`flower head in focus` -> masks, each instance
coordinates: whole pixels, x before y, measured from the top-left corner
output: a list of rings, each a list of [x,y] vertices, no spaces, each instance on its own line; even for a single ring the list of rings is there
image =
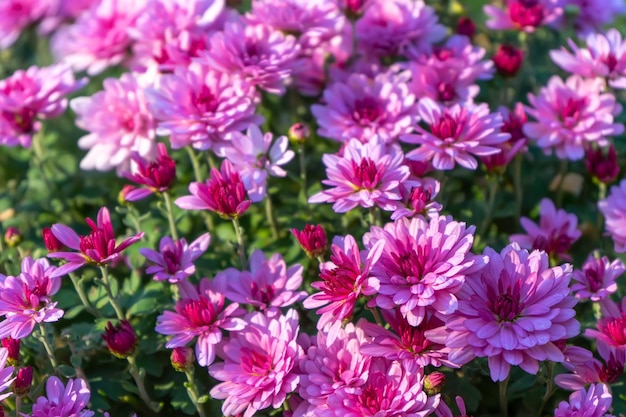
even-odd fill
[[[85,381],[79,378],[75,379],[69,379],[65,386],[57,376],[49,376],[46,382],[46,392],[47,396],[40,396],[32,406],[32,410],[31,417],[92,417],[95,413],[84,408],[89,404],[90,395],[90,391]]]
[[[560,402],[557,408],[554,412],[554,417],[573,417],[577,416],[592,417],[605,417],[611,406],[612,402],[612,397],[610,389],[606,384],[591,384],[588,389],[582,388],[570,395],[569,400]]]
[[[172,183],[176,178],[176,166],[174,160],[170,157],[164,144],[160,143],[157,146],[158,155],[155,161],[148,161],[144,159],[137,153],[132,155],[131,172],[125,173],[125,177],[143,187],[133,189],[125,193],[125,201],[136,201],[144,198],[154,193],[162,193],[168,190]]]
[[[614,280],[626,271],[626,267],[622,261],[617,259],[612,262],[605,256],[601,257],[595,257],[592,253],[583,265],[581,270],[574,270],[573,277],[574,282],[571,287],[571,291],[574,292],[576,297],[580,299],[589,299],[592,301],[599,301],[609,296],[613,293],[617,291],[617,284]]]
[[[121,322],[114,326],[109,320],[105,329],[105,332],[100,335],[106,343],[110,352],[115,356],[123,359],[133,355],[138,345],[138,340],[135,332],[131,324],[126,320],[122,320]]]

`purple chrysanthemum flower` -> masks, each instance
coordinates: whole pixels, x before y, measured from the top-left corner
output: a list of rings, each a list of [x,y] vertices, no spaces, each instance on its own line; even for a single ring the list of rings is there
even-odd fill
[[[474,226],[466,228],[464,223],[457,222],[448,216],[435,216],[429,220],[419,217],[410,219],[404,218],[388,224],[383,228],[375,226],[364,237],[365,246],[370,249],[380,241],[384,242],[383,252],[379,260],[372,268],[371,274],[373,278],[371,282],[377,293],[375,298],[369,302],[385,309],[392,309],[398,307],[411,326],[418,326],[425,318],[427,309],[442,316],[450,315],[457,310],[457,300],[455,293],[459,291],[467,274],[478,271],[484,267],[488,257],[472,255],[470,251],[473,241]]]
[[[209,245],[210,241],[210,237],[209,233],[205,233],[188,245],[185,237],[175,241],[170,237],[165,235],[159,242],[159,252],[148,248],[142,248],[138,251],[150,261],[156,264],[147,268],[146,274],[154,274],[155,281],[162,281],[167,280],[171,283],[177,283],[182,281],[194,274],[196,270],[193,262],[205,252]]]
[[[276,310],[267,315],[258,312],[253,314],[244,330],[230,334],[230,338],[223,346],[218,355],[225,361],[210,366],[209,372],[212,377],[223,382],[212,388],[210,394],[214,399],[225,399],[222,408],[224,415],[231,416],[243,413],[243,417],[252,417],[257,411],[270,407],[277,409],[283,404],[287,395],[298,387],[297,361],[303,351],[296,341],[299,329],[297,312],[291,308],[284,316]]]
[[[626,271],[626,267],[622,261],[617,259],[612,262],[605,256],[597,259],[592,253],[583,265],[581,270],[574,270],[573,277],[574,282],[571,287],[571,290],[578,299],[589,299],[592,301],[599,301],[607,297],[611,294],[617,291],[617,284],[614,280]]]
[[[528,141],[523,132],[523,127],[527,120],[523,104],[518,102],[511,110],[502,106],[497,109],[502,114],[503,120],[503,124],[501,131],[511,135],[507,141],[498,145],[502,151],[498,153],[481,157],[480,159],[486,167],[488,171],[496,171],[504,169],[518,153],[526,152]]]
[[[612,403],[612,397],[610,389],[606,384],[591,384],[587,391],[583,388],[571,394],[569,398],[569,402],[565,401],[560,402],[558,407],[554,412],[554,417],[606,417]]]
[[[95,169],[101,171],[106,171],[116,168],[118,173],[129,170],[133,152],[137,152],[141,157],[148,158],[154,157],[156,152],[155,131],[155,123],[149,110],[143,89],[152,83],[151,76],[125,73],[119,79],[108,78],[103,81],[103,90],[88,97],[78,97],[72,100],[70,104],[73,111],[77,114],[76,125],[89,133],[79,139],[78,144],[80,148],[90,150],[80,163],[82,169]]]
[[[5,0],[0,3],[0,50],[9,48],[18,38],[23,30],[44,16],[50,7],[49,2],[40,0]]]
[[[567,0],[565,5],[577,7],[577,12],[573,18],[573,24],[579,37],[595,32],[601,31],[605,26],[612,25],[616,18],[620,15],[626,13],[626,5],[623,0]]]
[[[439,193],[440,187],[439,181],[426,177],[419,180],[413,180],[407,181],[401,185],[400,190],[402,197],[401,202],[391,215],[391,220],[396,220],[405,217],[421,216],[434,217],[442,210],[443,206],[434,200],[435,196]]]
[[[538,224],[526,217],[522,217],[520,222],[527,234],[514,234],[509,237],[510,242],[515,242],[523,248],[531,250],[541,250],[547,252],[549,256],[558,259],[571,260],[567,253],[572,244],[579,239],[582,233],[578,228],[578,221],[576,215],[557,208],[550,199],[545,198],[540,201],[540,218]]]
[[[626,180],[622,180],[619,185],[611,187],[610,192],[607,198],[598,202],[598,207],[604,216],[605,220],[605,227],[607,232],[613,240],[614,244],[614,250],[619,253],[626,253]]]
[[[534,31],[537,27],[550,24],[556,21],[563,13],[563,9],[560,0],[504,0],[504,10],[492,5],[484,5],[484,12],[490,17],[486,23],[487,27],[494,30],[518,30],[530,33]]]
[[[368,208],[377,206],[384,210],[391,211],[395,209],[396,203],[401,197],[398,186],[410,176],[409,168],[403,164],[404,155],[401,149],[397,144],[385,145],[379,137],[373,137],[367,143],[363,143],[356,139],[349,140],[344,147],[342,155],[332,154],[325,154],[323,158],[328,179],[322,181],[323,184],[334,187],[318,193],[309,198],[309,203],[333,203],[333,210],[340,213],[348,211],[358,206]]]
[[[246,129],[250,123],[259,124],[263,118],[254,114],[259,100],[259,96],[253,85],[234,75],[217,72],[195,62],[187,67],[178,67],[173,74],[162,75],[158,87],[146,90],[150,109],[158,122],[157,135],[169,135],[172,148],[177,149],[190,145],[198,149],[205,150],[210,149],[217,143],[224,140],[227,133]]]
[[[518,365],[526,372],[536,374],[539,369],[539,361],[548,360],[561,363],[565,358],[554,342],[576,336],[580,330],[580,324],[575,318],[576,299],[569,295],[569,283],[571,275],[571,265],[566,265],[550,268],[547,253],[536,250],[530,253],[515,243],[506,246],[499,254],[489,247],[483,252],[489,259],[488,266],[478,273],[467,275],[463,289],[459,293],[459,306],[457,315],[445,324],[450,331],[445,344],[452,349],[448,359],[463,364],[475,357],[488,357],[492,381],[503,381],[508,377],[511,365]]]
[[[417,125],[417,134],[402,135],[400,139],[405,142],[420,144],[421,146],[407,154],[407,159],[422,161],[431,161],[436,169],[445,170],[453,169],[456,163],[468,169],[474,170],[479,166],[473,155],[480,156],[490,155],[500,152],[500,148],[493,146],[504,142],[511,137],[508,133],[500,132],[503,122],[501,113],[490,113],[489,108],[486,104],[462,106],[458,104],[446,108],[429,98],[419,100],[418,107],[419,114],[424,122],[430,127],[428,131]]]
[[[409,86],[410,91],[418,97],[430,99],[446,106],[450,106],[454,104],[469,105],[474,104],[474,98],[478,95],[480,88],[469,78],[463,79],[458,72],[448,70],[442,71],[432,66],[411,62],[409,67],[412,74]]]
[[[287,268],[285,262],[280,254],[274,253],[268,260],[262,251],[255,249],[249,258],[249,271],[240,271],[234,268],[229,268],[215,275],[215,281],[223,282],[225,296],[231,301],[254,306],[261,310],[285,307],[301,300],[306,297],[306,292],[298,290],[302,283],[303,266],[299,264]]]
[[[82,379],[69,379],[67,385],[63,384],[60,379],[55,376],[49,376],[46,382],[46,397],[41,395],[33,405],[30,417],[92,417],[95,413],[84,408],[89,404],[90,395],[90,391],[86,382]]]
[[[157,318],[156,332],[166,335],[173,336],[166,344],[167,348],[183,347],[197,337],[195,352],[198,363],[202,366],[209,366],[215,359],[216,349],[222,341],[222,330],[233,331],[240,331],[247,325],[242,319],[237,317],[244,313],[236,302],[224,308],[224,294],[225,288],[224,283],[203,278],[197,287],[185,281],[180,282],[181,298],[175,305],[175,312],[166,311]]]
[[[562,363],[565,368],[572,373],[555,375],[555,383],[561,388],[574,391],[581,389],[590,384],[603,383],[608,385],[614,383],[623,375],[626,358],[626,351],[620,350],[610,352],[608,357],[604,358],[605,364],[595,358],[589,350],[576,346],[566,346],[563,351],[566,360]]]
[[[79,268],[86,264],[105,265],[119,258],[123,250],[140,240],[144,236],[143,232],[127,238],[120,243],[116,243],[109,212],[105,206],[98,211],[97,223],[89,218],[85,219],[92,231],[87,235],[80,236],[73,230],[64,224],[55,224],[50,228],[55,237],[67,247],[79,252],[50,252],[47,257],[64,259],[69,261],[54,271],[52,276],[57,277],[62,276]]]
[[[11,386],[14,380],[13,376],[14,366],[6,366],[7,362],[9,358],[9,349],[0,346],[0,393],[1,393]],[[13,394],[10,390],[8,393],[0,394],[0,401],[1,401]]]
[[[532,107],[526,107],[527,113],[535,118],[537,122],[527,122],[524,127],[524,133],[530,138],[535,140],[537,145],[548,155],[554,150],[558,158],[563,159],[578,160],[584,157],[585,145],[594,142],[601,146],[605,146],[609,143],[605,136],[613,136],[621,134],[624,130],[624,125],[615,122],[614,117],[618,115],[622,108],[611,93],[602,94],[605,84],[602,79],[584,79],[577,75],[570,76],[564,83],[558,76],[553,76],[549,81],[547,86],[542,88],[537,96],[529,93],[528,98]]]

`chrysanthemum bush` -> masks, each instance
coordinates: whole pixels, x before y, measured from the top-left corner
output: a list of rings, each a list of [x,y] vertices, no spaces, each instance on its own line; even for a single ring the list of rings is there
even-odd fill
[[[625,1],[553,0],[454,1],[390,0],[80,0],[1,0],[0,11],[0,416],[44,417],[141,416],[427,417],[508,416],[602,417],[626,415],[626,284],[626,179],[622,180],[626,70]]]

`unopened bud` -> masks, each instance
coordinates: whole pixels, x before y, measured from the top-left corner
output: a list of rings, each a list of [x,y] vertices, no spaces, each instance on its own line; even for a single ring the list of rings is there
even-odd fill
[[[445,381],[446,379],[445,374],[435,371],[425,377],[424,382],[424,391],[429,395],[435,395],[440,393],[443,389],[445,385]]]
[[[617,160],[617,156],[613,145],[609,145],[607,150],[604,148],[600,148],[594,149],[590,147],[586,150],[585,161],[585,165],[588,171],[594,178],[603,183],[609,183],[615,180],[619,174],[620,168]]]
[[[33,369],[29,366],[19,368],[16,374],[16,377],[13,383],[13,391],[16,395],[21,396],[27,394],[30,390],[32,384],[33,376]]]
[[[172,350],[171,356],[171,363],[174,369],[179,372],[185,372],[191,368],[193,364],[195,358],[194,357],[193,349],[186,347],[177,347]]]
[[[14,247],[18,245],[22,240],[22,236],[19,230],[15,227],[8,227],[4,235],[4,240],[6,244],[10,247]]]
[[[494,64],[499,74],[505,77],[511,77],[517,74],[521,67],[523,62],[523,54],[521,50],[511,45],[501,45],[493,58]]]
[[[302,144],[307,141],[310,137],[310,130],[308,126],[303,123],[296,123],[290,127],[288,133],[288,137],[291,142],[297,144]]]
[[[64,248],[63,242],[60,242],[52,232],[50,228],[46,227],[42,231],[42,235],[45,245],[49,252],[57,252]]]
[[[321,225],[316,225],[306,224],[303,230],[293,229],[290,230],[310,258],[315,258],[324,254],[326,250],[327,240],[325,232]]]
[[[116,357],[124,359],[132,355],[137,347],[138,342],[135,332],[130,323],[126,320],[122,320],[119,324],[115,326],[109,321],[105,329],[105,333],[101,334],[102,337],[106,342],[110,352]]]
[[[466,36],[472,38],[476,32],[476,28],[475,24],[471,18],[467,17],[461,17],[458,21],[456,29],[457,34]]]
[[[14,339],[10,337],[1,340],[2,347],[8,349],[8,357],[7,362],[9,366],[17,366],[20,362],[20,339]]]

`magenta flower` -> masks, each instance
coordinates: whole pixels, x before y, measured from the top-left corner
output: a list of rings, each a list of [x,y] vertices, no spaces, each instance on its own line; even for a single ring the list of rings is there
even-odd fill
[[[21,339],[30,335],[37,324],[45,322],[56,322],[63,316],[64,311],[56,307],[57,302],[52,300],[52,296],[58,292],[61,286],[61,281],[59,277],[65,274],[58,274],[58,268],[50,266],[47,259],[43,258],[36,260],[26,256],[21,263],[22,272],[17,276],[0,276],[0,316],[4,316],[4,320],[0,322],[0,339],[8,337],[15,339]]]
[[[560,0],[504,0],[504,10],[492,5],[484,5],[484,12],[490,17],[486,23],[487,27],[494,30],[518,30],[531,33],[539,26],[547,25],[554,22],[564,13]]]
[[[520,222],[527,234],[514,234],[509,237],[510,242],[515,242],[523,248],[531,250],[541,250],[547,252],[549,256],[566,260],[571,260],[571,258],[567,253],[572,244],[579,239],[582,233],[577,227],[578,221],[575,214],[568,213],[561,209],[557,210],[555,204],[549,199],[545,198],[540,201],[540,215],[539,224],[535,223],[527,217],[522,217]]]
[[[537,145],[548,155],[554,150],[558,158],[563,159],[578,160],[584,157],[585,145],[594,142],[601,146],[609,145],[606,136],[614,136],[623,133],[624,125],[614,122],[614,117],[618,115],[622,108],[611,93],[602,94],[605,82],[600,79],[583,79],[579,76],[575,75],[570,77],[564,82],[557,76],[553,76],[549,81],[547,86],[542,88],[537,96],[529,93],[528,97],[530,104],[534,107],[527,107],[527,113],[534,117],[538,122],[527,122],[524,127],[524,133],[530,138],[535,140]]]
[[[611,143],[608,146],[603,148],[590,146],[587,147],[585,155],[585,166],[590,175],[596,180],[606,184],[614,181],[619,176],[620,168],[615,148]]]
[[[280,254],[274,253],[268,260],[262,251],[255,249],[250,257],[249,264],[250,271],[240,271],[234,268],[229,268],[215,275],[215,281],[223,282],[225,290],[224,294],[231,301],[254,306],[262,310],[285,307],[301,300],[306,297],[306,291],[297,291],[302,283],[303,266],[299,264],[287,268],[285,262]]]
[[[154,193],[162,193],[168,190],[171,184],[176,179],[176,166],[174,160],[170,157],[164,144],[160,143],[157,146],[158,154],[155,161],[150,161],[143,159],[140,155],[136,153],[132,155],[131,171],[123,174],[128,179],[144,187],[134,188],[125,194],[125,201],[136,201],[145,198]]]
[[[181,298],[175,305],[175,312],[166,311],[157,318],[156,332],[173,337],[165,344],[168,349],[185,346],[197,337],[195,348],[196,357],[200,366],[208,366],[214,362],[217,347],[222,341],[222,330],[235,331],[242,330],[247,324],[238,317],[244,313],[236,302],[224,308],[224,284],[204,277],[197,287],[185,281],[180,282]]]
[[[54,271],[52,277],[62,276],[79,268],[86,264],[105,265],[119,258],[123,250],[140,240],[144,236],[143,232],[127,238],[120,243],[116,243],[109,212],[105,206],[98,211],[97,223],[87,217],[86,222],[92,230],[88,235],[80,236],[73,230],[64,224],[55,224],[50,228],[56,238],[69,248],[79,252],[50,252],[47,257],[64,259],[68,262]]]
[[[95,169],[101,171],[107,171],[116,167],[118,174],[129,170],[133,152],[137,152],[141,157],[148,158],[154,157],[156,152],[155,131],[155,123],[149,110],[144,92],[144,88],[151,84],[151,76],[125,73],[119,79],[107,78],[103,81],[103,90],[88,97],[78,97],[72,100],[70,104],[73,111],[77,114],[76,125],[89,133],[79,139],[78,144],[80,148],[90,150],[80,163],[82,169]]]
[[[374,136],[367,143],[363,143],[356,139],[349,140],[343,149],[343,155],[331,154],[324,154],[323,159],[328,179],[322,181],[323,184],[335,187],[319,192],[308,199],[309,203],[333,203],[333,211],[341,213],[346,212],[358,206],[368,208],[377,206],[384,210],[390,211],[395,209],[396,205],[395,201],[400,200],[401,196],[398,189],[399,185],[408,178],[410,173],[408,167],[403,165],[404,155],[400,147],[395,144],[386,146],[380,138]]]
[[[590,417],[605,417],[611,406],[612,402],[612,397],[609,386],[602,384],[591,384],[587,391],[583,388],[571,394],[569,398],[569,402],[564,401],[560,402],[558,407],[554,412],[554,417],[575,417],[579,416]]]
[[[247,195],[243,183],[239,174],[232,165],[229,160],[223,160],[220,171],[212,167],[210,178],[204,183],[192,182],[189,186],[189,190],[192,195],[181,197],[175,200],[175,204],[179,207],[185,210],[209,210],[214,211],[224,218],[237,218],[244,214],[252,202],[246,199]]]
[[[595,258],[592,253],[583,265],[582,270],[574,270],[573,277],[574,282],[571,287],[571,290],[578,299],[589,299],[592,301],[599,301],[607,297],[611,294],[617,291],[617,284],[614,280],[626,271],[626,267],[622,261],[617,259],[612,262],[605,256],[600,258]]]
[[[23,30],[25,30],[28,26],[41,18],[47,13],[50,6],[47,1],[37,0],[5,0],[0,3],[0,50],[9,48],[18,38]]]
[[[370,273],[372,266],[380,258],[383,247],[383,243],[377,243],[368,250],[360,251],[353,235],[333,239],[330,261],[321,264],[319,277],[323,280],[314,282],[310,286],[320,291],[308,297],[303,303],[304,307],[308,309],[321,308],[316,311],[321,315],[316,328],[322,329],[329,323],[336,321],[342,322],[343,320],[351,317],[357,300],[363,295],[372,295],[372,290],[369,286]]]
[[[611,187],[610,192],[607,198],[598,202],[598,207],[604,216],[605,220],[605,227],[608,234],[613,239],[615,252],[622,253],[626,252],[626,229],[624,226],[626,223],[626,180],[622,180],[619,185]]]
[[[522,67],[524,60],[524,54],[522,50],[510,44],[504,44],[499,47],[493,58],[493,62],[498,73],[503,77],[512,77],[516,75]]]
[[[73,73],[68,67],[61,65],[40,68],[33,66],[25,70],[17,70],[10,77],[0,81],[0,145],[30,147],[32,136],[40,130],[42,123],[38,120],[59,117],[67,108],[67,95],[81,88],[87,83],[86,79],[75,80]]]
[[[369,302],[385,309],[392,309],[398,306],[402,314],[411,326],[419,326],[426,316],[427,309],[444,317],[457,311],[457,299],[455,295],[463,284],[466,275],[478,271],[484,267],[488,257],[472,255],[470,251],[473,241],[474,226],[466,228],[464,223],[455,222],[450,216],[436,216],[428,220],[418,217],[410,219],[405,218],[386,224],[384,228],[373,226],[364,237],[365,247],[371,250],[379,242],[384,242],[383,251],[379,260],[372,268],[371,286],[376,290],[376,297]]]
[[[84,408],[89,404],[90,392],[86,382],[82,379],[69,379],[66,387],[57,376],[49,376],[46,382],[46,397],[43,396],[39,397],[32,407],[31,417],[92,417],[95,413]]]
[[[623,298],[620,306],[607,297],[600,302],[601,304],[603,316],[597,321],[597,330],[589,328],[585,330],[585,336],[595,339],[598,352],[605,360],[612,354],[626,352],[626,298]]]
[[[189,245],[184,237],[175,241],[170,237],[165,235],[159,242],[159,252],[148,248],[142,248],[138,251],[150,261],[156,264],[147,268],[146,273],[153,274],[156,281],[162,281],[167,280],[171,283],[179,283],[195,273],[196,269],[193,262],[207,250],[211,238],[208,232],[199,237]]]
[[[152,113],[159,122],[157,131],[158,135],[170,135],[172,149],[178,149],[189,145],[202,150],[210,149],[217,143],[224,140],[227,133],[242,130],[250,124],[259,124],[263,118],[254,114],[260,97],[253,86],[237,76],[218,72],[196,63],[193,63],[187,67],[178,67],[173,74],[162,75],[158,88],[147,89],[146,93]]]
[[[617,381],[622,375],[624,371],[624,365],[626,361],[626,354],[624,350],[619,350],[614,352],[610,352],[604,363],[593,357],[593,353],[586,349],[576,346],[567,346],[563,351],[566,360],[562,364],[566,369],[572,373],[564,374],[560,374],[555,377],[555,383],[561,388],[574,391],[581,389],[590,384],[600,383],[611,384]]]
[[[326,234],[321,225],[306,224],[304,229],[300,230],[293,228],[289,231],[295,236],[299,243],[306,253],[308,257],[313,258],[322,256],[327,251],[327,239]]]
[[[575,318],[576,299],[569,295],[569,283],[571,275],[571,265],[566,265],[550,268],[547,253],[536,250],[530,253],[514,243],[505,247],[500,254],[487,247],[483,253],[490,259],[488,265],[481,271],[466,277],[464,289],[459,293],[459,306],[457,315],[445,324],[450,331],[445,344],[452,349],[448,360],[462,364],[467,362],[475,356],[487,357],[492,380],[503,381],[508,377],[511,365],[518,365],[529,374],[536,374],[539,369],[539,361],[549,360],[555,362],[563,362],[564,356],[554,342],[576,336],[580,330],[580,324]]]
[[[407,154],[407,159],[422,161],[432,161],[434,168],[442,170],[452,170],[456,163],[468,169],[476,170],[478,164],[473,155],[484,156],[497,153],[501,150],[495,146],[509,139],[510,135],[501,131],[503,121],[500,113],[489,113],[489,107],[485,104],[463,106],[456,104],[447,109],[428,98],[424,98],[418,104],[418,110],[422,119],[429,127],[430,132],[417,125],[417,134],[402,135],[400,139],[405,142],[420,144],[421,146]]]
[[[421,64],[413,62],[408,65],[412,74],[409,90],[418,97],[429,98],[446,106],[450,106],[454,104],[473,104],[474,99],[478,94],[481,89],[468,78],[462,79],[459,72],[451,70],[439,70],[427,64]]]
[[[399,204],[391,216],[392,221],[405,217],[411,217],[421,215],[431,217],[437,216],[444,206],[434,200],[440,189],[440,185],[439,181],[427,177],[417,181],[407,181],[401,185],[400,190],[402,197],[402,205]]]
[[[13,376],[14,366],[6,366],[7,362],[9,358],[9,349],[2,347],[0,349],[0,393],[6,390],[10,387],[14,380]],[[0,394],[0,401],[1,401],[13,394],[13,393],[9,391],[8,393]]]
[[[129,321],[125,320],[121,320],[115,327],[110,320],[105,328],[105,333],[101,333],[101,337],[106,343],[110,353],[119,358],[124,359],[134,354],[138,345],[138,340],[135,331]]]
[[[299,328],[297,312],[291,308],[285,316],[276,311],[267,316],[259,312],[255,313],[250,317],[248,325],[242,331],[231,334],[229,339],[223,346],[219,353],[225,362],[212,365],[209,369],[209,374],[214,378],[223,382],[212,388],[210,394],[214,399],[225,399],[222,408],[222,413],[227,416],[237,415],[243,413],[243,417],[252,417],[257,411],[270,407],[277,409],[283,404],[287,395],[298,387],[297,361],[303,351],[296,341]]]
[[[512,160],[518,153],[522,153],[527,151],[527,143],[528,141],[523,132],[523,125],[528,121],[522,103],[516,103],[513,109],[510,110],[502,106],[497,110],[503,115],[503,125],[500,131],[511,134],[509,140],[498,145],[501,150],[499,153],[480,157],[481,162],[485,165],[488,171],[496,171],[505,169]]]
[[[312,106],[311,110],[319,125],[318,134],[336,141],[345,142],[355,138],[365,143],[373,136],[378,136],[386,143],[394,142],[400,134],[409,133],[418,119],[415,107],[415,97],[408,89],[405,77],[389,72],[377,74],[372,80],[364,74],[352,73],[345,82],[336,82],[330,85],[324,92],[323,100],[325,104],[316,104]]]

